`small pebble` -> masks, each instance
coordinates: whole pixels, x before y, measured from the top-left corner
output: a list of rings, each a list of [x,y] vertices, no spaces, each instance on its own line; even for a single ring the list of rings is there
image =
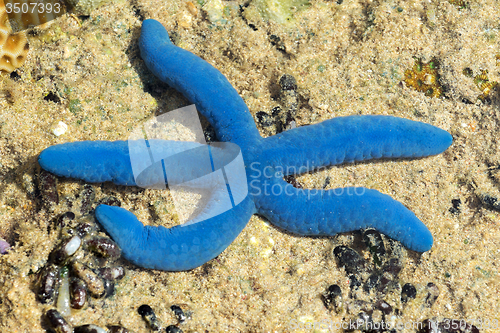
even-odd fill
[[[62,264],[79,249],[82,241],[79,236],[75,235],[69,239],[65,240],[57,249],[52,252],[50,256],[55,264],[61,265]]]
[[[460,199],[452,199],[451,201],[452,205],[453,206],[449,209],[450,213],[454,214],[456,215],[460,213],[460,209],[461,201]]]
[[[174,314],[180,323],[184,322],[186,320],[186,316],[184,312],[180,307],[176,305],[172,305],[171,308],[171,309],[174,313]]]
[[[44,304],[51,303],[54,301],[57,289],[59,284],[60,268],[54,264],[50,264],[43,269],[40,276],[40,280],[37,295],[40,302]]]
[[[70,324],[66,321],[58,311],[54,309],[53,309],[46,311],[46,317],[52,329],[54,329],[56,333],[73,333],[73,329]]]
[[[392,308],[388,303],[383,300],[379,300],[375,305],[376,308],[380,310],[386,315],[390,314],[392,312]]]
[[[339,266],[344,266],[347,274],[356,274],[362,270],[364,270],[365,262],[363,258],[355,251],[345,246],[336,246],[333,252],[339,262]]]
[[[86,285],[84,281],[78,278],[72,278],[70,284],[70,303],[72,308],[76,309],[80,309],[85,305],[87,294],[87,289]]]
[[[434,304],[440,293],[439,289],[434,283],[430,282],[427,286],[427,291],[428,293],[426,297],[425,302],[427,307],[432,307],[433,303]]]
[[[275,46],[278,51],[285,52],[286,50],[285,44],[281,39],[279,36],[272,34],[269,38],[272,45]]]
[[[279,81],[280,86],[283,91],[293,91],[297,90],[297,84],[296,80],[292,75],[288,74],[283,74],[285,75],[282,75]]]
[[[186,4],[187,7],[189,12],[195,17],[196,17],[198,13],[198,9],[197,8],[193,3],[194,2],[188,1]]]
[[[10,244],[2,238],[0,238],[0,254],[6,254],[7,252],[10,248]]]
[[[326,308],[330,309],[332,304],[336,311],[342,307],[342,292],[340,286],[339,286],[335,284],[328,287],[326,292],[322,297],[323,302]]]
[[[64,122],[60,121],[56,124],[56,125],[52,127],[52,133],[57,137],[67,132],[68,127]]]
[[[110,280],[104,279],[103,284],[104,282],[105,295],[103,296],[108,297],[113,296],[115,293],[115,286],[114,282]]]
[[[174,325],[170,325],[166,327],[165,332],[168,333],[182,333],[183,331],[181,329]]]
[[[93,324],[86,324],[88,325],[84,325],[76,327],[75,326],[74,333],[107,333],[107,330]]]
[[[97,273],[103,278],[107,280],[113,281],[121,279],[125,276],[125,271],[123,267],[118,266],[116,267],[104,267],[97,269]]]
[[[138,308],[138,312],[148,324],[151,328],[154,331],[158,331],[162,329],[162,326],[156,316],[153,310],[149,305],[145,304],[143,304]]]
[[[86,283],[88,290],[93,297],[99,298],[105,295],[105,289],[104,282],[89,268],[78,262],[74,262],[72,265],[73,270],[76,275]]]
[[[406,303],[411,300],[416,298],[416,293],[417,293],[416,289],[412,284],[408,283],[403,286],[401,294],[401,301],[404,303]]]
[[[115,260],[119,258],[121,254],[121,251],[119,247],[115,242],[110,239],[106,237],[94,237],[87,241],[86,244],[91,250],[105,258],[112,259],[110,260]]]

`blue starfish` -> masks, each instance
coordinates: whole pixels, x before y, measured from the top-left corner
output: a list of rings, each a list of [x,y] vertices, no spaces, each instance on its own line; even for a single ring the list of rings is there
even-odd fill
[[[192,224],[170,228],[145,226],[130,212],[122,208],[101,205],[96,208],[96,217],[111,236],[122,247],[124,258],[141,267],[172,271],[187,270],[200,266],[220,254],[240,233],[254,213],[264,216],[276,226],[294,234],[312,236],[328,236],[364,228],[373,228],[401,242],[410,249],[421,252],[429,250],[433,242],[431,233],[413,213],[389,196],[374,190],[350,187],[332,190],[298,189],[283,180],[284,176],[342,163],[381,158],[416,158],[441,153],[451,145],[453,139],[448,132],[427,124],[390,116],[356,116],[338,117],[313,125],[296,128],[265,139],[260,136],[248,108],[236,91],[219,71],[197,56],[172,44],[164,27],[156,20],[144,20],[139,43],[142,57],[152,73],[187,97],[212,124],[220,141],[231,142],[239,145],[244,160],[249,192],[234,208],[214,217]],[[47,148],[39,155],[39,163],[45,169],[59,176],[78,178],[90,182],[111,182],[121,185],[137,185],[132,170],[127,142],[87,141],[62,144]],[[165,149],[170,149],[171,142],[165,142]]]

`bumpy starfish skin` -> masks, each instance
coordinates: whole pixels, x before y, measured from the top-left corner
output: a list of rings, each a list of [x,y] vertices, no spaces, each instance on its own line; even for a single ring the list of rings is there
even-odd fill
[[[276,226],[298,235],[319,236],[331,236],[337,233],[372,227],[401,242],[410,249],[421,252],[429,250],[433,242],[431,233],[414,214],[389,196],[367,188],[341,188],[333,190],[307,190],[297,189],[283,180],[283,175],[303,173],[321,167],[343,163],[379,158],[422,157],[441,153],[451,145],[452,137],[448,132],[424,123],[388,116],[357,116],[339,117],[317,124],[293,129],[265,139],[260,137],[248,108],[236,91],[219,71],[197,56],[172,44],[164,27],[156,20],[144,20],[139,43],[142,57],[152,73],[188,98],[215,128],[219,140],[235,143],[241,148],[247,177],[248,195],[233,208],[223,213],[196,223],[171,228],[144,226],[133,214],[122,208],[101,205],[96,208],[97,219],[120,246],[126,259],[142,267],[173,271],[193,269],[216,257],[236,238],[254,213],[265,216]],[[62,144],[47,148],[39,155],[39,163],[45,169],[57,175],[82,179],[89,182],[111,181],[123,185],[135,185],[127,142],[86,141]],[[164,141],[165,150],[184,143]],[[213,208],[209,203],[200,214],[210,214]],[[214,191],[212,198],[214,202],[218,200],[219,191]]]

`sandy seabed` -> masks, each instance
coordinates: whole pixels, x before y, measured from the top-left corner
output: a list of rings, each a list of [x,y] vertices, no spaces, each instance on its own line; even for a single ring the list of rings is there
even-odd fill
[[[500,81],[500,65],[494,56],[500,53],[500,1],[488,0],[473,2],[464,10],[446,1],[324,1],[312,1],[309,7],[298,10],[289,23],[281,24],[250,12],[258,1],[225,1],[221,19],[208,7],[181,1],[118,1],[100,8],[84,19],[66,15],[30,34],[30,53],[26,64],[13,75],[0,75],[0,236],[15,244],[8,254],[0,256],[0,332],[44,332],[47,327],[42,313],[52,306],[39,304],[35,295],[37,275],[60,237],[51,225],[83,188],[84,182],[62,179],[59,184],[60,204],[47,209],[36,194],[37,155],[47,146],[75,140],[125,140],[132,129],[148,118],[189,104],[181,95],[152,76],[139,56],[137,42],[143,18],[160,19],[178,45],[202,57],[222,72],[245,100],[253,115],[280,105],[278,80],[284,73],[296,77],[299,96],[298,127],[339,116],[358,114],[391,115],[429,123],[451,132],[455,143],[444,153],[430,158],[343,165],[296,178],[306,188],[322,188],[329,178],[329,187],[360,186],[376,189],[400,201],[428,226],[434,237],[433,249],[423,254],[409,252],[399,279],[401,284],[411,283],[417,287],[417,299],[403,305],[397,297],[388,296],[385,301],[401,311],[397,319],[405,324],[431,318],[463,319],[469,322],[500,320],[499,301],[500,215],[484,198],[500,198],[500,153],[497,140],[500,132],[500,101],[498,90],[492,91],[490,103],[475,102],[481,92],[462,69],[487,70],[490,81]],[[350,297],[348,277],[331,252],[351,236],[314,239],[286,234],[254,215],[240,236],[218,258],[192,271],[172,273],[142,269],[122,261],[128,273],[111,298],[91,299],[83,310],[73,311],[70,320],[74,325],[93,323],[99,325],[120,324],[136,332],[150,331],[136,310],[142,304],[150,304],[163,324],[177,323],[170,308],[175,303],[191,314],[191,318],[179,326],[186,332],[239,332],[342,331],[323,327],[309,329],[300,323],[328,320],[336,324],[350,319],[353,315],[325,308],[321,296],[330,284],[339,284],[347,303]],[[96,200],[113,194],[143,222],[168,224],[175,220],[168,193],[95,184]],[[433,99],[402,84],[405,70],[413,67],[415,56],[427,61],[437,58],[444,95]],[[432,307],[424,306],[424,287],[432,281],[441,292]],[[61,121],[68,125],[67,132],[56,138],[52,129]],[[452,201],[461,205],[451,213]],[[360,252],[368,260],[369,251]],[[495,332],[484,328],[480,332]]]

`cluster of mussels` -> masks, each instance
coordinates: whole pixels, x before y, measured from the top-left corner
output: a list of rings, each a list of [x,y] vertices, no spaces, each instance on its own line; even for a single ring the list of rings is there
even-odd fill
[[[295,78],[289,74],[285,74],[280,77],[279,82],[280,90],[279,97],[281,104],[273,108],[270,114],[264,111],[260,111],[256,113],[256,122],[266,135],[271,136],[293,128],[297,127],[296,119],[299,103],[299,95],[297,91],[297,83]],[[297,188],[302,188],[302,186],[296,179],[295,175],[288,175],[283,179]]]
[[[37,287],[37,299],[44,304],[53,304],[57,309],[48,310],[45,315],[48,325],[57,332],[70,332],[103,333],[108,331],[94,325],[85,325],[73,328],[64,318],[70,316],[72,309],[78,310],[83,308],[90,298],[96,298],[108,297],[114,294],[115,283],[125,276],[125,268],[113,264],[121,255],[121,250],[117,244],[101,232],[95,220],[93,207],[94,191],[93,186],[86,185],[78,196],[79,200],[78,218],[74,212],[69,211],[59,216],[55,223],[62,240],[49,255],[48,264],[40,271]],[[59,202],[56,177],[49,173],[42,171],[39,175],[39,188],[44,206],[52,206]],[[120,205],[119,199],[109,197],[102,200],[97,204]],[[124,333],[129,332],[125,328],[117,326],[111,326],[108,332],[113,333],[119,332]]]
[[[439,98],[443,94],[443,90],[441,84],[439,83],[438,64],[437,60],[433,59],[427,63],[423,63],[421,58],[415,58],[415,63],[412,69],[407,69],[405,72],[405,77],[404,81],[408,87],[410,87],[420,92],[424,92],[426,96]]]
[[[402,322],[403,315],[405,308],[413,302],[420,302],[424,308],[432,308],[439,295],[439,288],[432,282],[422,285],[416,286],[410,283],[402,284],[398,277],[405,264],[407,253],[404,247],[400,243],[382,235],[377,230],[368,229],[363,232],[356,233],[350,247],[342,245],[335,247],[333,253],[340,267],[344,267],[350,281],[349,290],[345,298],[340,286],[336,284],[330,285],[322,296],[323,303],[327,309],[345,315],[349,322],[354,324],[349,327],[362,332],[389,332],[393,333],[400,332],[398,324]],[[435,333],[452,333],[443,329],[444,325],[434,320],[427,320],[423,323],[422,332]],[[359,253],[351,247],[357,248],[361,251],[369,250],[371,260],[365,260]],[[475,333],[477,328],[468,324],[465,328]],[[454,333],[470,332],[467,330],[458,330]]]
[[[279,82],[280,89],[279,98],[282,106],[277,106],[272,109],[271,114],[269,114],[264,111],[260,111],[256,113],[257,122],[263,130],[265,134],[269,136],[277,134],[289,129],[295,128],[297,126],[295,120],[298,109],[298,99],[297,84],[296,79],[291,75],[285,74],[280,77]]]

